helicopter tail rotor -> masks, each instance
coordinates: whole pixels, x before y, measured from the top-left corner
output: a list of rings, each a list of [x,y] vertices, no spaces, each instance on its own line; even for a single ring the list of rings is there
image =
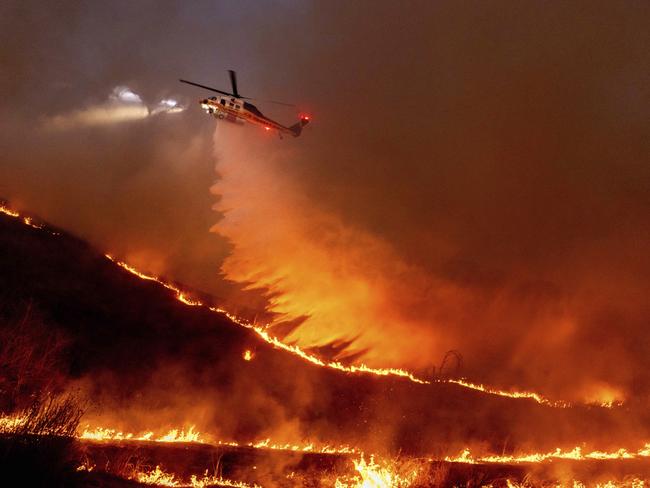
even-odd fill
[[[293,125],[288,128],[293,134],[295,138],[296,137],[300,136],[303,127],[309,123],[310,121],[310,117],[305,115],[301,115],[300,120],[300,121]]]

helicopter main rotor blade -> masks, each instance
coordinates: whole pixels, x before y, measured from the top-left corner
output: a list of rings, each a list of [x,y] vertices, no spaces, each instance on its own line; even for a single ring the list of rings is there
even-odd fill
[[[231,96],[235,96],[235,94],[223,91],[210,87],[193,82],[186,80],[181,79],[178,81],[188,84],[202,88],[211,91],[219,93],[224,95]]]
[[[291,107],[295,107],[297,105],[284,102],[269,100],[258,99],[254,98],[253,100],[266,103],[271,103],[279,105],[287,106]]]
[[[228,70],[230,78],[233,94],[235,97],[240,98],[244,98],[239,95],[237,87],[236,73],[232,70]]]
[[[231,73],[231,81],[233,84],[233,93],[226,92],[215,88],[200,84],[190,81],[182,79],[178,80],[181,82],[198,87],[211,91],[225,95],[241,99],[250,100],[255,100],[260,102],[269,103],[292,107],[294,107],[297,105],[284,102],[278,101],[258,99],[247,97],[241,96],[237,91],[236,76],[234,71],[230,70],[229,73]]]

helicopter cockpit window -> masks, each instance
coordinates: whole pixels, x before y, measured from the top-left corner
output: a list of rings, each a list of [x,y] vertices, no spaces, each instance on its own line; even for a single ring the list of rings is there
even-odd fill
[[[226,104],[225,99],[221,99],[220,102],[224,107]]]
[[[240,105],[238,105],[234,106],[238,109],[240,109]]]

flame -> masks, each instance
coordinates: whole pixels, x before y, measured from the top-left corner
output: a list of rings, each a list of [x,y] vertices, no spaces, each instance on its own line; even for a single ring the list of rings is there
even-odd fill
[[[400,473],[397,463],[384,461],[380,463],[376,462],[373,455],[368,463],[365,459],[363,453],[359,459],[353,461],[355,469],[358,474],[352,478],[346,477],[337,479],[335,483],[335,488],[405,488],[411,486],[419,475],[419,468],[409,468],[406,473]]]
[[[220,307],[208,306],[188,294],[176,286],[158,277],[147,274],[122,261],[117,260],[107,253],[107,258],[130,273],[144,280],[156,282],[174,293],[177,299],[186,305],[206,307],[213,312],[227,316],[230,320],[237,324],[253,331],[263,340],[269,344],[299,357],[315,365],[349,373],[372,374],[378,376],[391,376],[403,378],[418,384],[446,383],[455,384],[467,388],[493,395],[519,399],[529,399],[541,404],[559,408],[566,408],[572,406],[568,401],[553,401],[537,393],[525,391],[507,391],[469,382],[462,379],[438,380],[430,381],[417,377],[411,372],[396,368],[373,368],[364,364],[354,365],[345,365],[338,361],[327,361],[306,352],[298,346],[286,344],[270,334],[264,326],[252,323],[235,315]],[[615,406],[606,404],[601,406],[608,408]]]
[[[187,432],[182,430],[174,429],[170,431],[164,436],[155,441],[162,442],[194,442],[198,443],[202,442],[200,439],[200,433],[195,431],[194,430],[194,426],[190,426]]]
[[[195,426],[190,426],[187,430],[179,429],[172,429],[165,434],[156,436],[153,431],[145,431],[139,434],[127,433],[114,429],[102,427],[97,427],[93,429],[86,427],[78,437],[83,440],[98,441],[138,441],[161,442],[199,443],[206,444],[212,442],[206,439],[205,435],[195,430]],[[359,450],[353,447],[344,445],[339,446],[321,445],[311,442],[307,442],[303,444],[287,443],[275,443],[268,438],[256,442],[242,443],[220,440],[213,443],[218,446],[241,447],[248,447],[258,449],[262,449],[329,454],[361,454]],[[0,416],[0,432],[2,432],[3,418]]]
[[[169,442],[202,443],[206,442],[202,438],[200,432],[196,431],[194,426],[190,426],[187,430],[181,429],[174,429],[170,430],[164,435],[158,436],[154,436],[153,431],[147,431],[137,435],[130,433],[124,433],[114,429],[99,427],[92,430],[86,428],[79,436],[80,439],[97,441],[124,441],[126,440],[133,441]]]
[[[219,444],[240,447],[244,446],[259,449],[281,450],[285,451],[304,452],[327,454],[363,454],[359,450],[353,447],[342,445],[337,447],[326,445],[318,446],[311,442],[302,445],[286,443],[287,444],[280,444],[272,443],[270,438],[268,438],[257,442],[253,442],[243,445],[231,442],[225,443],[220,442]]]
[[[373,455],[368,462],[363,454],[358,459],[353,460],[356,475],[339,477],[335,481],[335,488],[406,488],[416,484],[420,485],[421,464],[407,463],[404,469],[398,462],[382,460],[377,462]],[[136,472],[131,478],[143,484],[184,488],[203,488],[214,485],[238,488],[262,488],[256,484],[250,485],[240,481],[235,481],[216,476],[209,476],[207,469],[201,478],[192,474],[188,484],[178,480],[175,474],[164,471],[160,466],[156,466],[153,470]],[[579,480],[572,480],[568,483],[558,483],[550,486],[571,486],[575,488],[585,488],[590,485],[599,488],[645,488],[645,482],[638,478],[621,481],[610,480],[588,485]],[[522,481],[506,479],[506,487],[511,488],[529,488],[536,485],[527,479]],[[82,466],[77,469],[91,471],[93,467]],[[483,485],[484,488],[490,487],[493,485]]]
[[[175,474],[166,472],[158,465],[153,470],[136,473],[134,477],[140,483],[159,486],[202,488],[214,485],[237,488],[262,488],[255,484],[251,485],[243,482],[226,479],[219,476],[209,476],[207,469],[201,478],[196,475],[191,475],[189,483],[184,483],[176,478]]]
[[[395,368],[374,368],[363,365],[345,365],[336,361],[327,361],[306,352],[297,346],[286,344],[268,333],[266,327],[246,321],[221,308],[209,306],[174,285],[155,276],[146,274],[125,263],[106,255],[109,260],[141,279],[158,283],[175,294],[177,300],[188,306],[205,307],[212,311],[226,316],[235,323],[253,331],[268,344],[297,356],[315,365],[353,374],[357,373],[400,377],[419,384],[448,383],[489,394],[516,399],[527,399],[553,407],[566,408],[571,406],[569,402],[551,400],[535,392],[502,390],[460,379],[436,380],[430,381],[419,378],[408,371]],[[406,473],[401,473],[394,461],[377,462],[372,454],[367,462],[365,454],[356,448],[348,446],[318,446],[313,443],[299,444],[277,444],[268,439],[245,444],[229,441],[218,441],[216,445],[332,454],[359,454],[359,459],[353,461],[357,474],[353,477],[336,479],[336,488],[409,487],[419,475],[419,469],[411,467]],[[624,448],[613,451],[592,451],[583,453],[581,446],[566,451],[559,448],[549,452],[502,456],[492,455],[474,457],[469,449],[464,449],[457,457],[444,457],[447,462],[472,464],[489,463],[517,464],[526,463],[540,463],[556,459],[581,461],[586,460],[622,460],[650,458],[650,442],[634,452]],[[138,435],[100,427],[91,430],[87,428],[78,437],[83,440],[102,441],[135,441],[205,443],[201,433],[193,425],[186,429],[172,429],[163,435],[155,436],[153,431],[146,431]],[[208,475],[207,470],[202,477],[191,475],[189,483],[184,483],[173,474],[163,471],[159,465],[154,470],[136,473],[135,478],[138,482],[163,486],[202,488],[214,484],[237,488],[261,488],[257,486]],[[622,405],[618,391],[601,388],[594,397],[593,404],[608,408]],[[27,420],[24,415],[0,415],[0,433],[10,433],[24,425]],[[41,230],[46,227],[0,203],[0,213],[21,220],[23,224]],[[596,488],[615,488],[619,486],[644,487],[644,480],[634,479],[623,483],[612,481],[596,484]],[[522,483],[508,479],[506,486],[516,488],[529,486],[526,482]],[[243,354],[244,360],[252,360],[253,352],[247,349]],[[585,488],[581,481],[573,480],[573,488]],[[95,467],[82,465],[77,469],[91,471]]]
[[[263,340],[277,348],[284,350],[300,357],[315,365],[350,373],[367,373],[382,376],[395,376],[408,379],[413,382],[421,384],[430,384],[431,382],[418,378],[408,371],[395,368],[371,368],[363,364],[347,366],[335,361],[326,362],[315,356],[307,353],[297,346],[285,344],[278,339],[270,335],[263,326],[251,323],[230,313],[226,310],[218,307],[208,306],[209,310],[226,316],[235,323],[254,331]],[[178,287],[155,276],[147,274],[122,261],[117,260],[107,253],[107,258],[130,273],[142,279],[156,282],[176,294],[176,299],[189,306],[207,306],[199,300],[190,297],[188,293],[183,291]]]
[[[209,486],[215,485],[220,486],[238,488],[262,488],[256,484],[251,485],[243,482],[226,479],[221,477],[213,476],[209,476],[206,471],[201,479],[194,475],[191,476],[191,482],[190,486],[193,488],[203,488]]]
[[[34,222],[33,218],[27,216],[23,216],[19,213],[7,207],[0,203],[0,212],[10,217],[20,219],[26,225],[36,229],[43,229],[44,226]]]
[[[470,464],[483,464],[490,463],[509,464],[532,463],[539,463],[555,459],[576,460],[580,461],[587,460],[613,460],[645,458],[650,457],[650,443],[646,443],[644,447],[632,453],[623,447],[615,451],[594,451],[583,453],[581,447],[576,447],[568,451],[557,448],[553,451],[545,453],[532,453],[520,455],[512,455],[502,456],[492,455],[480,457],[474,457],[468,448],[464,449],[460,454],[455,457],[445,457],[445,461],[450,462]]]
[[[0,433],[10,433],[14,432],[24,426],[28,419],[26,415],[22,414],[17,414],[13,415],[6,415],[0,416]]]
[[[8,208],[3,205],[0,205],[0,212],[5,214],[11,217],[18,218],[20,217],[20,214]]]
[[[164,472],[159,466],[155,466],[157,467],[149,472],[140,472],[136,474],[135,478],[138,482],[146,484],[168,486],[176,487],[179,486],[179,482],[175,480],[175,475]]]
[[[519,399],[523,398],[533,400],[538,403],[547,405],[558,408],[567,408],[571,406],[571,403],[559,400],[557,401],[550,400],[537,393],[526,391],[508,391],[496,389],[482,384],[477,384],[461,379],[450,379],[444,381],[446,382],[455,384],[478,391],[504,397]],[[614,404],[603,403],[597,405],[607,408],[612,408]]]
[[[378,461],[376,456],[371,454],[368,462],[364,452],[354,447],[342,445],[337,447],[309,442],[302,444],[274,443],[268,438],[256,442],[242,443],[231,441],[217,441],[214,445],[232,447],[342,455],[359,455],[358,459],[353,460],[357,475],[337,478],[335,486],[339,488],[362,488],[407,487],[412,485],[420,475],[423,462],[433,462],[439,459],[433,458],[413,460],[409,463],[383,459]],[[543,453],[532,453],[512,455],[495,455],[473,456],[469,448],[464,449],[455,457],[446,456],[444,462],[471,464],[538,464],[555,460],[585,461],[590,460],[625,460],[650,458],[650,443],[645,443],[643,447],[635,451],[622,448],[611,451],[603,451],[597,450],[586,452],[578,446],[570,450],[557,449]],[[91,430],[87,428],[77,437],[83,440],[99,441],[160,442],[183,442],[206,443],[201,433],[195,430],[194,425],[186,429],[173,429],[164,435],[155,436],[153,431],[146,431],[138,435],[101,427]],[[189,483],[181,482],[174,474],[168,473],[157,466],[154,470],[137,473],[136,478],[141,483],[165,486],[199,488],[216,484],[238,488],[249,488],[257,486],[207,475],[207,471],[202,477],[192,475]],[[12,433],[26,421],[25,416],[16,415],[12,416],[0,416],[0,433]],[[612,481],[594,485],[601,488],[621,487],[644,488],[643,480],[635,479],[621,483]],[[508,487],[519,488],[533,486],[524,482],[507,480]],[[573,480],[573,488],[585,488],[581,481]],[[91,471],[95,466],[81,465],[76,469]]]
[[[560,448],[544,453],[531,453],[511,455],[496,455],[474,456],[468,447],[464,449],[456,456],[448,456],[443,459],[447,462],[473,464],[507,464],[540,463],[555,459],[582,461],[587,460],[624,460],[646,458],[650,458],[650,441],[634,452],[626,448],[621,448],[611,451],[603,451],[597,450],[585,452],[579,445],[569,450],[564,450]],[[170,430],[166,435],[154,436],[153,431],[146,431],[138,435],[127,433],[108,428],[99,427],[92,430],[87,428],[77,437],[81,439],[99,441],[141,441],[164,442],[185,442],[206,443],[201,433],[195,430],[195,426],[190,426],[187,430],[177,429]],[[363,457],[364,453],[355,447],[343,445],[337,447],[328,445],[318,445],[312,442],[307,442],[303,444],[279,443],[273,443],[269,437],[256,442],[242,443],[231,441],[217,441],[215,445],[235,447],[248,447],[258,449],[263,449],[330,454],[357,454]],[[19,416],[5,416],[0,418],[0,433],[8,432],[24,423],[24,418]],[[433,457],[428,461],[437,461]]]
[[[592,485],[595,488],[644,488],[645,482],[640,479],[636,478],[629,481],[623,481],[621,482],[610,480]],[[520,482],[507,479],[506,484],[508,488],[530,488],[534,485],[526,481]],[[573,479],[570,485],[559,484],[555,485],[559,488],[562,486],[570,486],[573,488],[586,488],[586,485],[581,481]]]
[[[595,382],[582,388],[582,397],[589,403],[608,407],[619,406],[623,405],[624,396],[624,392],[620,389],[603,382]]]

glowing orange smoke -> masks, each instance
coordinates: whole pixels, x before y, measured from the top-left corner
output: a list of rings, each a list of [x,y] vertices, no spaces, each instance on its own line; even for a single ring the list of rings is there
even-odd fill
[[[372,368],[363,364],[357,365],[345,365],[337,361],[327,361],[306,352],[298,346],[286,344],[270,334],[267,327],[251,323],[230,313],[226,310],[218,307],[208,307],[211,311],[225,315],[234,323],[252,330],[263,340],[277,348],[291,353],[315,365],[337,370],[348,373],[365,373],[380,376],[394,376],[404,378],[419,384],[431,384],[431,381],[416,377],[413,373],[402,369],[394,368]],[[571,403],[559,400],[555,401],[547,398],[540,394],[526,391],[514,391],[502,390],[460,379],[452,379],[450,380],[436,380],[432,382],[455,384],[470,389],[493,395],[517,399],[529,399],[541,404],[559,408],[571,407]],[[156,282],[175,293],[177,299],[188,306],[205,306],[202,302],[191,297],[189,293],[183,291],[178,287],[155,276],[149,275],[138,270],[128,264],[115,259],[109,255],[105,256],[124,269],[142,279]],[[610,408],[616,405],[606,403],[599,406]]]
[[[216,445],[243,446],[260,449],[269,449],[338,454],[360,454],[360,459],[353,461],[357,476],[337,480],[336,486],[340,488],[357,487],[409,486],[418,475],[417,469],[405,474],[396,472],[394,468],[382,461],[377,461],[371,456],[367,462],[365,455],[355,448],[347,446],[334,447],[309,444],[277,444],[266,439],[259,442],[244,444],[219,440]],[[624,448],[613,451],[597,451],[583,452],[579,446],[569,450],[558,449],[543,453],[533,453],[503,456],[490,455],[484,456],[473,456],[468,448],[455,457],[446,457],[444,461],[475,464],[480,463],[502,463],[507,464],[540,463],[556,459],[581,460],[614,460],[650,458],[650,443],[635,451]],[[315,365],[353,374],[357,373],[400,377],[419,384],[431,384],[428,380],[422,379],[405,370],[392,368],[372,368],[365,365],[350,366],[334,361],[326,361],[308,353],[297,346],[286,344],[270,334],[264,326],[247,322],[218,307],[207,307],[213,312],[226,315],[234,322],[253,331],[268,344],[293,354]],[[136,435],[104,428],[86,429],[79,435],[80,439],[98,441],[106,440],[120,441],[183,442],[208,442],[192,426],[187,429],[173,429],[162,435],[155,435],[152,430]],[[135,479],[144,483],[183,487],[202,487],[214,484],[243,488],[251,488],[245,483],[223,479],[206,473],[201,477],[194,475],[185,483],[158,466],[151,471],[139,473]],[[569,407],[569,402],[554,401],[534,392],[502,390],[460,379],[441,381],[488,394],[517,399],[526,399],[555,407]],[[141,279],[155,282],[173,292],[178,300],[187,306],[202,307],[206,305],[178,287],[159,278],[144,273],[107,255],[110,260]],[[9,433],[21,427],[25,421],[20,415],[0,417],[0,433]],[[600,402],[601,406],[610,408],[617,405],[619,392],[605,389],[603,394],[596,392],[593,401]],[[20,220],[23,224],[35,229],[46,230],[44,226],[36,223],[29,217],[25,217],[1,204],[0,213]],[[610,481],[595,486],[609,487],[624,486],[614,481]],[[242,357],[246,362],[253,358],[253,351],[245,350]],[[644,487],[643,481],[636,479],[631,481],[633,488]],[[516,487],[525,486],[508,479],[508,486]],[[573,481],[574,488],[584,487],[581,481]],[[93,467],[79,467],[89,470]]]
[[[221,177],[213,191],[220,195],[219,210],[224,211],[224,218],[213,230],[229,238],[234,244],[234,251],[224,262],[222,269],[229,278],[237,282],[250,283],[270,291],[271,309],[283,319],[308,316],[308,321],[288,335],[288,340],[302,348],[316,347],[343,339],[355,338],[354,349],[365,350],[364,360],[373,367],[388,365],[394,367],[401,366],[404,350],[413,350],[412,335],[403,332],[426,327],[409,312],[409,300],[404,300],[401,307],[385,306],[397,304],[406,293],[393,289],[398,277],[412,276],[414,270],[396,256],[391,247],[370,234],[348,226],[333,215],[314,207],[309,196],[301,192],[289,177],[279,158],[270,157],[269,147],[257,147],[255,142],[236,143],[237,134],[227,134],[231,143],[219,153],[219,172]],[[427,327],[426,337],[419,336],[418,349],[429,351],[429,356],[416,366],[429,365],[431,352],[444,347]],[[222,154],[243,148],[244,154]],[[260,154],[250,154],[259,148]]]
[[[209,306],[208,309],[216,313],[223,314],[233,322],[254,331],[261,339],[275,347],[297,356],[314,365],[353,374],[370,374],[378,376],[389,376],[403,378],[418,384],[431,384],[431,381],[417,377],[412,373],[403,369],[395,368],[373,368],[364,364],[354,365],[345,365],[337,361],[327,361],[306,352],[298,346],[286,344],[269,333],[267,326],[252,323],[233,314],[222,308]],[[436,380],[440,383],[450,383],[492,395],[518,399],[529,399],[541,404],[562,408],[572,406],[569,402],[551,400],[537,393],[524,391],[508,391],[470,382],[462,379],[453,379],[451,380]],[[208,307],[198,299],[192,297],[190,293],[158,277],[144,273],[124,262],[117,260],[110,255],[106,254],[107,258],[125,270],[141,279],[158,283],[175,294],[176,299],[187,306],[202,307]],[[44,226],[36,224],[28,217],[23,217],[20,213],[0,204],[0,212],[11,217],[20,219],[24,224],[37,229],[46,230]],[[620,405],[620,402],[607,401],[599,405],[608,408]],[[52,234],[57,234],[48,230]]]
[[[232,314],[224,309],[216,307],[208,307],[210,311],[225,315],[232,321],[239,325],[255,331],[265,342],[298,356],[316,365],[351,373],[368,373],[380,376],[398,376],[420,384],[427,384],[431,382],[415,377],[411,372],[395,368],[371,368],[364,365],[354,366],[347,366],[335,361],[326,362],[313,355],[307,353],[295,345],[288,345],[269,334],[265,327],[251,323]],[[106,257],[124,269],[142,279],[156,282],[175,293],[177,299],[188,306],[205,306],[202,302],[191,297],[188,293],[183,291],[178,287],[155,276],[149,275],[138,270],[126,263],[117,260],[107,254]]]

